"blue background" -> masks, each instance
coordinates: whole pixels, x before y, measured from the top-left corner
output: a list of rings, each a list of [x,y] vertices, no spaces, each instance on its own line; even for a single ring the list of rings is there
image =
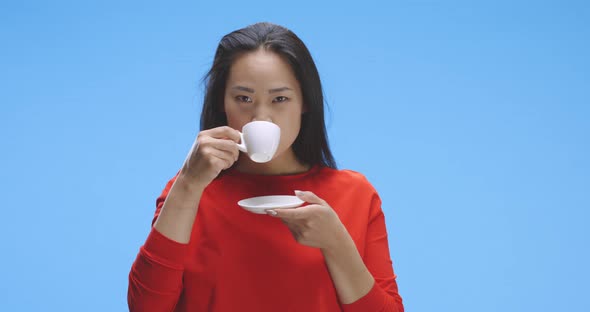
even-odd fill
[[[315,1],[205,1],[93,1],[3,1],[0,5],[0,162],[2,211],[0,277],[0,311],[126,311],[127,276],[132,263],[149,230],[157,196],[182,163],[196,135],[203,89],[199,81],[210,65],[218,40],[226,33],[258,21],[276,22],[290,28],[305,41],[317,62],[330,108],[327,121],[332,148],[341,167],[363,172],[380,192],[387,220],[392,258],[407,311],[589,311],[590,253],[589,249],[590,131],[590,5],[583,1],[368,1],[350,4]]]

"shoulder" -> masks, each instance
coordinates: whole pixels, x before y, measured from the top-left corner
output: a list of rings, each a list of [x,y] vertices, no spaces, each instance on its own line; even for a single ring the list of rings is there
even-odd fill
[[[381,199],[375,188],[364,174],[355,170],[347,169],[342,169],[322,168],[314,186],[317,191],[317,195],[326,200],[337,213],[353,237],[361,237],[366,230],[367,225],[378,216],[382,214],[381,205]]]
[[[367,193],[372,195],[377,193],[374,187],[369,181],[365,175],[357,171],[349,169],[337,169],[326,167],[322,167],[318,175],[322,181],[322,183],[332,184],[346,188],[343,190],[353,190],[358,193],[358,192]]]

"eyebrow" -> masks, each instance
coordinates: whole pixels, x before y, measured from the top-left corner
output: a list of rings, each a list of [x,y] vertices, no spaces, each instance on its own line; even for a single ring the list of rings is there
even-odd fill
[[[235,86],[231,89],[238,90],[250,93],[254,93],[256,92],[252,89],[247,87],[241,86]],[[268,90],[269,95],[270,94],[284,91],[291,90],[292,90],[291,88],[287,87],[279,87],[281,88],[277,88]]]

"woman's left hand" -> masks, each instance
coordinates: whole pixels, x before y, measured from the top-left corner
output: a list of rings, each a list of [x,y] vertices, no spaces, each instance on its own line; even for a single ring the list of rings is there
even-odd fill
[[[346,238],[348,233],[335,211],[322,199],[317,196],[313,193],[308,191],[295,191],[295,194],[302,200],[310,204],[299,208],[289,209],[281,209],[267,210],[267,214],[274,217],[279,218],[286,224],[297,242],[307,246],[328,250],[337,247],[342,240]]]

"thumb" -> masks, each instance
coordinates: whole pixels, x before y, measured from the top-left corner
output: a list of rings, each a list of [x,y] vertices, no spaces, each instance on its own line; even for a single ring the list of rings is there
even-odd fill
[[[297,197],[306,202],[312,204],[317,204],[321,205],[325,204],[325,201],[312,192],[308,191],[303,191],[295,190],[295,193]]]
[[[267,214],[273,217],[280,218],[285,220],[296,219],[300,217],[302,212],[298,210],[300,209],[294,208],[290,208],[292,209],[272,209],[266,210]]]

